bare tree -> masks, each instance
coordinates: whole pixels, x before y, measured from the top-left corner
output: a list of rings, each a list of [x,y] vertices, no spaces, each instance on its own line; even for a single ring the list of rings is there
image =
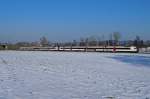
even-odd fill
[[[97,36],[97,46],[100,46],[101,44],[101,37]]]
[[[45,47],[46,46],[50,45],[49,44],[49,42],[46,37],[42,36],[44,37],[40,38],[40,44]]]
[[[77,42],[78,41],[74,40],[73,39],[72,46],[77,46]]]
[[[97,44],[97,40],[96,36],[90,36],[88,39],[88,44],[91,46],[96,46]]]
[[[113,40],[113,37],[112,32],[109,36],[109,40]]]
[[[80,45],[81,46],[85,46],[85,42],[84,38],[80,38],[79,46]]]
[[[134,46],[138,47],[136,48],[141,48],[143,45],[143,40],[141,40],[140,36],[136,36],[136,39],[134,41]]]
[[[120,32],[114,32],[113,35],[114,41],[115,39],[115,44],[120,45],[118,44],[121,37],[121,36]]]
[[[113,34],[111,34],[113,33],[109,34],[109,39],[108,43],[110,44],[107,45],[112,46],[113,44]]]

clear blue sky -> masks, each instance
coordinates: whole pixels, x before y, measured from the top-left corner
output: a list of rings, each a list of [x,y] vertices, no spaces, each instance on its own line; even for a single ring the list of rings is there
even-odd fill
[[[105,38],[108,38],[109,34],[116,31],[122,33],[122,39],[133,39],[137,35],[141,36],[142,39],[150,39],[150,0],[0,0],[0,41],[31,41],[38,40],[41,36],[45,36],[51,41],[66,41],[83,37],[92,36],[90,35],[98,36],[105,35]]]

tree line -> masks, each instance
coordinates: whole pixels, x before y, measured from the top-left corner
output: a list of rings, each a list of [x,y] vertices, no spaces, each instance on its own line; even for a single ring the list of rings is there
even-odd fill
[[[136,36],[134,40],[130,40],[122,41],[121,38],[122,36],[120,32],[113,32],[113,33],[109,35],[109,39],[106,40],[104,35],[100,36],[102,37],[95,36],[85,37],[83,39],[83,37],[78,40],[73,40],[69,42],[51,42],[44,36],[39,39],[39,41],[33,42],[18,42],[14,44],[6,43],[5,44],[6,46],[7,44],[7,49],[10,49],[15,50],[20,48],[21,47],[27,47],[36,46],[43,47],[54,46],[52,47],[57,46],[135,46],[139,48],[143,47],[147,47],[149,46],[150,48],[150,40],[144,41],[145,40],[141,40],[140,36]],[[0,45],[0,49],[4,49],[4,45],[4,43],[3,46],[1,46]],[[0,44],[1,45],[2,45],[2,44]]]

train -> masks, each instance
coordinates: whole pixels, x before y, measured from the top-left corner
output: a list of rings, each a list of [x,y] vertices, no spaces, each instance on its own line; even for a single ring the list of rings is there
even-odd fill
[[[55,46],[53,47],[20,47],[20,49],[18,50],[25,51],[60,51],[75,52],[118,52],[122,53],[120,52],[126,53],[124,52],[132,53],[136,53],[138,52],[138,48],[134,46],[127,47],[123,46]]]

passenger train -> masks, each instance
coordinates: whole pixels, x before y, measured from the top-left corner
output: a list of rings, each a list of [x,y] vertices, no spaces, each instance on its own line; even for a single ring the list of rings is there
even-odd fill
[[[57,46],[59,47],[20,47],[20,50],[23,51],[66,51],[81,52],[124,52],[137,53],[138,51],[137,47],[133,46],[129,47],[119,46],[87,46],[89,47],[83,46],[69,46],[61,47]]]

